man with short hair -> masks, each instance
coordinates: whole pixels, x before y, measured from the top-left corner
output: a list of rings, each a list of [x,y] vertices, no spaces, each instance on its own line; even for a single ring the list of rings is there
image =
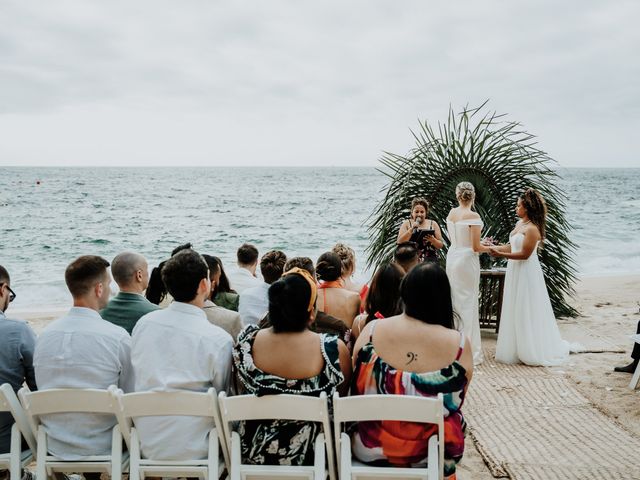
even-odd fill
[[[98,312],[106,306],[109,298],[111,277],[108,270],[109,262],[100,256],[86,255],[76,259],[65,270],[65,282],[73,298],[73,306],[67,315],[53,322],[45,328],[36,340],[34,359],[36,381],[40,390],[59,388],[83,388],[106,389],[111,385],[117,385],[125,391],[131,391],[133,382],[130,360],[130,337],[124,329],[102,319]],[[101,414],[71,413],[44,416],[42,421],[47,431],[49,452],[65,460],[74,460],[84,456],[107,455],[111,453],[112,428],[116,423],[115,417]]]
[[[276,250],[272,250],[263,255],[260,262],[260,267],[264,281],[260,285],[248,288],[240,295],[238,311],[244,325],[253,324],[257,324],[264,316],[267,313],[269,304],[268,299],[268,290],[270,285],[282,277],[286,260],[286,256],[283,252]]]
[[[259,253],[257,248],[253,245],[245,243],[237,251],[237,267],[230,270],[227,274],[231,288],[237,293],[241,295],[248,288],[258,286],[263,282],[256,277],[256,271]]]
[[[415,266],[419,263],[419,257],[418,250],[414,242],[404,242],[397,245],[395,250],[394,257],[395,262],[407,273]]]
[[[0,384],[9,383],[16,393],[25,382],[32,391],[37,390],[33,366],[33,355],[35,344],[35,334],[25,321],[7,318],[4,314],[15,297],[15,294],[11,288],[11,283],[8,271],[0,264]],[[10,452],[11,429],[14,422],[11,414],[3,411],[0,415],[0,454]]]
[[[125,329],[130,335],[137,321],[145,314],[161,308],[147,300],[143,295],[149,283],[148,264],[144,256],[130,252],[123,252],[114,258],[111,265],[112,275],[120,290],[118,294],[108,302],[108,306],[99,312],[102,318]]]
[[[135,391],[170,391],[181,390],[205,392],[212,386],[218,391],[227,390],[231,370],[233,341],[230,335],[221,328],[210,323],[202,308],[210,293],[211,285],[208,267],[202,256],[194,250],[188,249],[178,253],[166,262],[162,270],[162,278],[174,301],[165,309],[148,313],[139,320],[133,332],[132,341],[132,362],[135,375]],[[145,417],[136,420],[143,456],[160,460],[173,459],[205,458],[208,450],[208,434],[213,425],[206,417]]]

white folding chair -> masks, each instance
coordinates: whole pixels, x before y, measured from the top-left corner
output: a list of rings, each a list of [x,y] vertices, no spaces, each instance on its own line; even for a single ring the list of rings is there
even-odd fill
[[[11,431],[10,453],[0,454],[0,469],[10,469],[10,480],[20,480],[22,475],[21,470],[33,460],[36,449],[36,442],[26,415],[11,385],[7,383],[0,386],[0,412],[7,412],[11,414],[15,422],[12,426]],[[24,438],[29,448],[23,451],[22,448],[22,440],[21,436]]]
[[[109,414],[114,415],[115,423],[115,405],[112,397],[107,390],[89,389],[53,389],[34,392],[29,392],[24,388],[19,391],[19,397],[29,419],[33,431],[37,433],[36,478],[40,480],[45,480],[55,472],[72,473],[97,472],[109,474],[113,480],[120,480],[122,476],[122,471],[128,468],[129,456],[126,451],[123,455],[122,446],[123,438],[117,423],[112,430],[112,446],[110,455],[87,456],[77,460],[64,460],[49,454],[47,444],[47,435],[45,427],[41,422],[41,417],[45,415],[64,413],[82,413]]]
[[[633,390],[635,390],[640,382],[640,361],[636,367],[636,368],[631,381],[630,380],[629,388]],[[633,334],[635,335],[631,335],[631,339],[636,343],[640,343],[640,334]]]
[[[211,388],[206,392],[173,391],[169,392],[144,392],[124,394],[113,386],[110,390],[119,406],[117,416],[121,431],[130,446],[130,480],[143,480],[146,476],[167,477],[197,477],[204,480],[214,480],[220,477],[228,461],[227,446],[218,433],[222,431],[215,389]],[[150,416],[187,416],[206,417],[211,419],[212,427],[209,433],[207,458],[182,460],[159,460],[143,457],[141,453],[140,440],[135,424],[135,418]],[[224,461],[219,462],[219,450],[222,446]]]
[[[395,478],[415,478],[433,480],[444,478],[444,423],[443,396],[439,393],[437,398],[396,395],[366,395],[340,398],[336,392],[333,405],[335,444],[338,457],[339,479],[350,480],[360,477]],[[434,424],[438,426],[438,433],[433,435],[428,442],[428,459],[427,468],[376,467],[367,465],[352,459],[351,440],[348,434],[342,431],[342,425],[347,422],[378,421],[382,420],[415,422]]]
[[[228,397],[223,391],[219,395],[219,403],[223,426],[230,453],[230,480],[242,480],[248,476],[273,477],[279,478],[288,477],[301,477],[317,480],[325,480],[328,470],[330,479],[335,480],[334,459],[327,400],[326,394],[323,392],[320,397],[314,397],[284,394],[259,397],[251,395]],[[314,449],[314,464],[310,466],[254,465],[242,463],[241,454],[240,435],[231,429],[230,423],[242,420],[275,420],[294,420],[321,423],[323,431],[315,438]]]

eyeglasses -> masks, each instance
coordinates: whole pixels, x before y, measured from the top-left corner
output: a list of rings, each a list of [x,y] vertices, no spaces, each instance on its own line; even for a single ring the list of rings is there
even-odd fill
[[[9,292],[9,301],[10,303],[14,301],[16,297],[16,295],[10,287],[5,283],[1,284],[0,285],[0,289],[2,286],[6,286]]]

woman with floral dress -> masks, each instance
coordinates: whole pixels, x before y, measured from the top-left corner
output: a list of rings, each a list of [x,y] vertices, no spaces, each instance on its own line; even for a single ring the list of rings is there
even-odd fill
[[[336,390],[344,394],[348,389],[351,372],[350,356],[346,345],[333,335],[315,333],[308,328],[315,318],[316,282],[306,269],[294,268],[284,274],[282,278],[271,285],[268,292],[270,328],[261,329],[255,325],[249,325],[240,334],[233,352],[234,365],[240,392],[258,395],[286,394],[318,396],[324,391],[330,399]],[[311,465],[313,461],[313,444],[322,426],[312,423],[285,420],[241,421],[237,429],[241,439],[241,450],[243,461],[256,464],[281,465]]]

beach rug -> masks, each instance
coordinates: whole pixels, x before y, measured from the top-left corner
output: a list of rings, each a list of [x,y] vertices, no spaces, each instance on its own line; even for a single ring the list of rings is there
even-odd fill
[[[602,413],[583,396],[562,376],[542,367],[513,366],[498,364],[493,360],[494,352],[485,348],[485,362],[477,368],[463,408],[469,425],[469,431],[493,476],[522,480],[622,478],[640,479],[640,439],[628,432],[619,424]]]

